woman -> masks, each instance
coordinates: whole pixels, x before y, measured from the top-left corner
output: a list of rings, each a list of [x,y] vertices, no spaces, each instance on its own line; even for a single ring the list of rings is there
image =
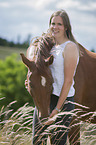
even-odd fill
[[[71,29],[71,27],[68,15],[67,14],[64,10],[63,10],[53,13],[50,19],[50,31],[55,40],[55,44],[51,50],[51,54],[54,56],[54,60],[52,65],[50,67],[54,81],[53,86],[53,92],[51,96],[50,110],[51,110],[50,118],[57,114],[60,110],[69,111],[73,110],[75,105],[70,103],[64,104],[65,100],[74,102],[74,97],[75,91],[73,86],[74,84],[74,77],[78,63],[79,59],[79,52],[77,44],[73,36]],[[52,136],[52,144],[55,144],[64,145],[66,142],[68,131],[58,131],[60,132]],[[65,125],[68,127],[71,121],[70,116],[67,115],[67,116],[59,118],[56,122],[61,122],[59,121],[63,120],[61,124]],[[57,131],[59,130],[54,130]],[[64,133],[65,132],[67,133]]]
[[[53,86],[53,91],[51,96],[50,107],[50,114],[49,118],[50,118],[57,114],[58,112],[63,111],[70,111],[74,109],[74,104],[70,103],[66,103],[64,102],[69,101],[74,102],[74,98],[75,90],[73,86],[74,84],[74,77],[79,60],[79,53],[78,46],[73,36],[71,29],[71,27],[68,15],[67,14],[64,10],[60,10],[62,11],[57,11],[51,15],[49,26],[50,26],[49,31],[47,35],[50,33],[52,38],[54,39],[55,44],[52,48],[50,53],[54,56],[54,60],[52,65],[50,67],[54,81]],[[62,129],[62,130],[55,129],[54,132],[55,133],[51,135],[51,144],[58,145],[62,145],[66,144],[67,137],[68,133],[68,129],[67,130],[63,128]],[[56,120],[56,123],[60,125],[60,124],[65,125],[68,127],[70,124],[71,118],[69,115],[65,116],[67,115],[60,117]],[[34,138],[35,134],[35,127],[34,127],[38,121],[36,118],[36,111],[35,109],[34,115],[34,119],[33,124],[34,122],[33,129],[33,138]],[[49,125],[51,123],[49,122],[45,125]],[[36,139],[33,139],[33,142],[36,140]]]

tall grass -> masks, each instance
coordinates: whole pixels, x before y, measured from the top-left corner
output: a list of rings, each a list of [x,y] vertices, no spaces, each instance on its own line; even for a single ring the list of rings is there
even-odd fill
[[[13,102],[12,102],[6,106],[2,106],[0,113],[0,145],[32,145],[32,130],[33,118],[33,114],[34,108],[33,107],[28,105],[28,103],[27,103],[16,111],[17,112],[13,112],[13,110],[9,108],[17,102],[15,101]],[[89,119],[89,123],[84,123],[86,122],[80,121],[79,123],[81,127],[81,134],[80,139],[81,145],[96,145],[96,124],[91,124]],[[42,137],[43,135],[44,137],[45,133],[48,138],[47,141],[47,145],[51,145],[49,136],[53,134],[57,134],[58,132],[56,131],[52,132],[53,129],[58,128],[59,128],[61,131],[63,127],[64,128],[69,129],[65,127],[67,126],[61,125],[59,123],[55,124],[54,123],[46,128],[41,134]],[[79,118],[75,116],[77,116],[78,112],[82,111],[82,109],[76,109],[73,111],[69,112],[69,114],[70,114],[76,117],[76,119]],[[69,115],[68,114],[68,112],[62,112],[53,117],[52,119],[55,120],[56,120],[56,118],[61,116],[65,114],[65,115]],[[92,116],[96,116],[96,112],[93,112]],[[3,98],[1,99],[0,100],[1,103],[2,101],[2,99],[4,99],[6,98]],[[70,125],[70,129],[71,128],[74,126]],[[37,128],[39,125],[40,124],[37,124]],[[75,126],[77,125],[79,124],[75,124]],[[68,144],[69,144],[68,140],[67,143]],[[44,122],[43,125],[44,127]],[[63,131],[62,133],[64,133]],[[58,145],[57,143],[56,145]],[[41,121],[42,123],[42,120]],[[37,141],[38,143],[38,140]]]
[[[2,119],[4,120],[0,120],[0,145],[28,145],[28,144],[31,145],[32,139],[32,126],[33,116],[33,112],[34,108],[28,105],[28,103],[26,103],[23,107],[19,108],[16,112],[12,113],[13,110],[9,110],[8,108],[13,104],[17,102],[15,101],[13,102],[12,102],[8,105],[6,107],[2,106],[2,108],[0,112],[0,115],[1,119],[4,118]],[[8,117],[11,113],[11,115],[8,119]]]

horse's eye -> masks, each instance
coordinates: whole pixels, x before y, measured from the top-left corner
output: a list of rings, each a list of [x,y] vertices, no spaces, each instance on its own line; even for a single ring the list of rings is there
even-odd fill
[[[41,77],[41,85],[45,87],[46,85],[46,78],[42,76]]]

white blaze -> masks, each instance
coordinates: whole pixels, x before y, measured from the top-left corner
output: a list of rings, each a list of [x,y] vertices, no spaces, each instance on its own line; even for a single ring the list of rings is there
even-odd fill
[[[44,86],[45,88],[46,82],[46,78],[42,76],[41,77],[41,82],[42,86]]]

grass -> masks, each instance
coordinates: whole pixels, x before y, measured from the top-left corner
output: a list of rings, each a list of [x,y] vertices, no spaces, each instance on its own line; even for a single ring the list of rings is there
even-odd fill
[[[33,112],[34,108],[28,105],[28,103],[26,103],[23,107],[19,108],[16,112],[12,113],[12,110],[7,109],[13,104],[17,102],[15,101],[13,102],[12,102],[8,105],[5,107],[3,105],[0,113],[0,116],[1,118],[4,117],[4,119],[0,121],[0,145],[31,145],[32,143],[32,126],[33,116]],[[12,114],[8,119],[8,117],[10,113]]]
[[[86,123],[82,122],[84,123],[81,125],[81,141],[82,145],[96,145],[96,124]]]
[[[8,47],[0,46],[0,59],[4,60],[6,57],[12,55],[14,53],[16,53],[18,57],[18,61],[19,60],[21,59],[20,54],[20,52],[24,52],[22,53],[26,54],[26,49],[20,48]]]
[[[2,118],[3,116],[3,119],[0,120],[0,145],[32,145],[32,132],[33,114],[34,109],[33,107],[28,105],[28,103],[27,103],[23,106],[19,108],[14,114],[12,108],[10,111],[9,107],[15,103],[17,102],[15,101],[13,102],[12,102],[6,106],[4,108],[3,104],[0,113],[0,117]],[[80,136],[81,145],[96,145],[96,124],[86,123],[81,121],[80,123],[81,125],[81,138]],[[49,134],[51,130],[52,129],[58,127],[55,123],[54,125],[50,125],[44,132],[44,134]],[[47,144],[47,145],[51,145],[49,136],[48,135]],[[56,117],[58,117],[58,115],[61,115],[65,113],[63,111],[62,113],[55,116]],[[1,100],[6,98],[2,98],[0,101],[1,102],[3,101]],[[10,115],[12,116],[8,117],[10,113],[12,114]],[[68,140],[67,142],[67,145],[69,144]],[[66,111],[65,114],[67,113]],[[74,113],[73,115],[75,115]]]
[[[3,115],[3,119],[1,120],[0,121],[0,145],[32,145],[32,132],[33,114],[34,109],[33,107],[28,105],[27,103],[16,111],[16,112],[13,113],[13,110],[10,110],[9,107],[13,104],[17,102],[12,102],[6,106],[2,105],[2,107],[0,113],[0,115],[1,119]],[[96,124],[86,123],[81,121],[80,123],[81,125],[81,134],[80,139],[81,145],[96,145]],[[4,60],[7,56],[9,56],[14,53],[16,53],[18,57],[18,60],[21,60],[20,53],[20,52],[24,52],[22,53],[26,54],[26,49],[14,48],[0,46],[0,59]],[[49,134],[52,128],[55,127],[55,128],[57,127],[55,123],[55,126],[50,125],[50,127],[44,132],[47,134]],[[48,135],[47,144],[47,145],[51,145],[49,136]],[[12,116],[8,117],[10,113],[12,114],[10,115]],[[69,144],[68,140],[67,142],[67,145]],[[0,100],[0,104],[1,102],[3,100]],[[95,115],[96,117],[96,114]]]
[[[27,103],[16,111],[16,112],[13,113],[13,110],[10,110],[9,107],[13,104],[17,102],[14,102],[16,101],[12,102],[6,106],[2,105],[2,107],[0,113],[0,117],[4,119],[1,119],[0,122],[0,145],[32,145],[32,132],[33,114],[34,109],[33,107],[28,105]],[[80,123],[81,125],[81,135],[80,137],[81,145],[96,145],[96,124],[86,123],[81,121]],[[20,59],[20,52],[24,52],[22,53],[26,54],[26,49],[12,48],[8,47],[4,47],[0,46],[0,59],[4,59],[3,60],[8,56],[9,56],[13,53],[16,53],[18,56],[19,61]],[[56,124],[54,126],[50,125],[50,127],[43,133],[49,134],[52,128],[57,127]],[[50,145],[50,141],[49,136],[47,140],[47,145]],[[68,140],[67,142],[67,145],[69,144]],[[2,101],[3,100],[0,100],[0,104]],[[11,114],[11,115],[9,118],[9,114]],[[96,117],[96,112],[95,115]]]

